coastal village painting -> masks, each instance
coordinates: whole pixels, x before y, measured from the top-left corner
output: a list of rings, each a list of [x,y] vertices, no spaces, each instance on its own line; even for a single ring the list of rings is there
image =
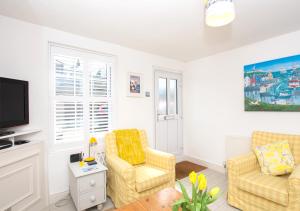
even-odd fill
[[[245,107],[245,111],[300,111],[300,54],[295,56],[292,56],[269,61],[244,66],[244,87]]]

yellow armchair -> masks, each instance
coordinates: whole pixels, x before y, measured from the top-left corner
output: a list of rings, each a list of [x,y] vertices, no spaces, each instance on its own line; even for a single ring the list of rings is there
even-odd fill
[[[300,210],[300,164],[297,165],[297,166],[290,176],[289,176],[288,181],[289,199],[290,207],[291,209],[289,210]]]
[[[111,198],[117,208],[124,205],[132,202],[140,198],[148,195],[167,187],[175,187],[175,156],[171,154],[162,152],[149,148],[146,133],[144,130],[140,130],[139,132],[143,148],[145,152],[145,163],[143,164],[134,166],[118,157],[118,152],[114,133],[108,133],[105,138],[105,144],[106,160],[108,169],[107,186],[107,193]]]
[[[266,211],[264,210],[273,211],[300,211],[300,136],[280,134],[265,132],[254,132],[252,136],[252,148],[277,141],[287,140],[288,141],[296,163],[296,167],[292,174],[281,176],[274,176],[262,174],[256,155],[253,152],[234,158],[227,160],[228,174],[228,200],[229,204],[244,211]]]

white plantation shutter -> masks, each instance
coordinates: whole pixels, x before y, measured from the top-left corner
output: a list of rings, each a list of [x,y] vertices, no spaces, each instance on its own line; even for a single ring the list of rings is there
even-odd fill
[[[100,63],[96,64],[91,64],[90,67],[90,96],[93,97],[103,97],[108,98],[106,97],[111,97],[111,67],[109,64],[103,63]]]
[[[55,107],[55,113],[56,111],[55,120],[56,118],[55,125],[56,125],[55,130],[56,134],[55,135],[56,142],[67,142],[80,141],[84,139],[84,135],[83,114],[83,103],[81,102],[56,102]]]
[[[90,117],[90,124],[89,132],[95,136],[109,130],[111,123],[111,68],[111,64],[101,63],[90,64],[90,73],[89,77],[90,83],[89,93],[90,97],[89,107]]]
[[[54,83],[55,89],[53,93],[54,97],[53,103],[54,119],[54,130],[55,144],[78,142],[82,142],[91,136],[101,137],[105,131],[109,131],[111,127],[112,113],[111,109],[112,105],[112,93],[111,89],[112,73],[112,63],[93,53],[83,53],[82,51],[70,50],[56,46],[54,47],[51,46],[51,64],[54,75]]]
[[[90,102],[89,109],[90,107],[90,133],[94,135],[96,135],[100,133],[105,132],[109,130],[110,120],[109,104],[106,102]]]
[[[62,56],[56,56],[54,57],[55,67],[55,74],[56,92],[56,96],[83,96],[83,79],[84,81],[82,65],[80,62],[79,58],[70,57]]]

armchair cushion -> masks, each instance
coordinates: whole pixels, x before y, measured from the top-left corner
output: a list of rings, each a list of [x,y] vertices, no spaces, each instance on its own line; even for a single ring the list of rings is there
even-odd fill
[[[270,174],[275,176],[278,175],[282,175],[290,173],[293,171],[295,163],[294,164],[294,159],[291,151],[289,145],[288,141],[278,141],[280,142],[276,142],[261,146],[257,146],[254,150],[257,156],[261,169],[264,174]]]
[[[277,176],[267,175],[260,172],[260,170],[256,170],[242,175],[238,178],[238,187],[242,190],[246,191],[253,194],[257,196],[259,196],[279,204],[286,206],[288,206],[288,175],[282,176]]]
[[[150,166],[144,165],[142,166],[137,166],[136,169],[136,191],[139,192],[143,192],[143,191],[151,189],[165,183],[169,181],[170,178],[168,173],[162,169],[157,168]]]
[[[145,154],[142,145],[139,133],[140,132],[136,129],[127,129],[125,130],[118,130],[114,131],[116,137],[116,141],[118,152],[119,157],[133,165],[141,164],[145,162]]]

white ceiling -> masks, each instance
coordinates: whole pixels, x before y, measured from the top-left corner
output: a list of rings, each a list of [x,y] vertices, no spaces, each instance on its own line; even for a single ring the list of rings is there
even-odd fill
[[[282,34],[300,29],[300,0],[235,0],[237,16],[235,21],[230,25],[219,28],[207,28],[204,23],[204,17],[203,0],[0,0],[0,14],[47,26],[61,30],[105,41],[111,42],[132,48],[156,54],[181,60],[188,61],[203,57]]]

